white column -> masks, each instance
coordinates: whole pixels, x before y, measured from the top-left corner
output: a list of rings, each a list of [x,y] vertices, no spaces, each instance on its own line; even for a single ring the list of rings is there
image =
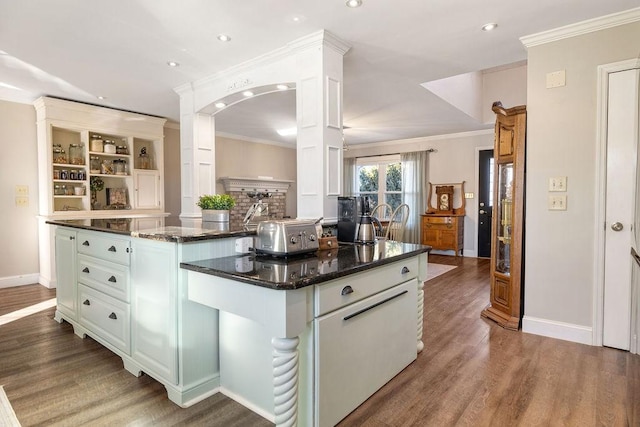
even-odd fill
[[[298,350],[299,338],[277,338],[272,338],[273,356],[274,396],[274,408],[275,422],[276,426],[297,426],[298,416],[298,404],[299,392],[298,388],[299,376],[299,354]]]
[[[201,217],[201,209],[195,205],[199,196],[205,194],[213,194],[215,190],[215,119],[210,115],[193,111],[193,92],[188,88],[180,92],[181,100],[181,118],[180,123],[181,155],[181,211],[180,218],[184,220],[193,219],[198,221]]]
[[[341,192],[342,172],[342,111],[343,89],[343,56],[348,48],[329,33],[325,32],[318,45],[313,46],[298,54],[297,94],[297,198],[298,218],[314,218],[323,217],[327,220],[337,219],[337,197]]]

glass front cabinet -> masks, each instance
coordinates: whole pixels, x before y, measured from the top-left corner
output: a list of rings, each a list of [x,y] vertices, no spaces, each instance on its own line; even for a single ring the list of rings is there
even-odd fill
[[[494,206],[492,222],[491,283],[490,303],[482,312],[482,316],[495,321],[504,328],[517,330],[520,326],[523,310],[523,240],[525,143],[526,137],[526,106],[520,106],[506,109],[498,101],[492,106],[496,116],[494,154],[494,194]]]

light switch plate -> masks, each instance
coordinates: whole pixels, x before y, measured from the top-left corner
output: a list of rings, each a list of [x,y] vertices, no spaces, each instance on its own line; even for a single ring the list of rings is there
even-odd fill
[[[16,185],[15,188],[15,195],[18,196],[27,196],[29,193],[29,186],[27,185]]]
[[[567,196],[565,195],[549,195],[548,200],[548,209],[551,210],[567,210]]]
[[[474,197],[474,193],[472,192],[468,192],[466,193],[465,194],[465,199],[473,199]]]
[[[15,199],[15,203],[16,207],[28,207],[29,205],[29,200],[28,196],[16,196]]]
[[[563,192],[567,191],[567,177],[565,176],[560,176],[558,177],[553,177],[549,178],[549,191],[552,192]]]

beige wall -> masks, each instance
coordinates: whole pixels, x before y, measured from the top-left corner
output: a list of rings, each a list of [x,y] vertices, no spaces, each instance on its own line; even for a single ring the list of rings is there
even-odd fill
[[[20,284],[37,283],[39,271],[38,252],[38,234],[36,217],[38,209],[37,145],[36,130],[36,116],[34,107],[31,105],[0,101],[0,210],[1,214],[0,229],[2,240],[0,255],[0,287],[13,286]],[[29,202],[28,207],[17,207],[15,201],[15,188],[18,184],[28,186],[29,192],[28,198]]]
[[[294,181],[287,191],[286,214],[296,219],[297,213],[297,192],[295,183],[296,179],[296,149],[266,144],[250,142],[222,137],[216,137],[216,163],[215,167],[217,178],[224,177],[246,177],[255,178],[259,176],[267,176],[275,178]],[[216,187],[216,193],[224,193],[224,185],[217,180]]]
[[[180,132],[178,124],[167,123],[164,129],[164,174],[165,196],[165,211],[173,217],[178,217],[181,212],[181,174],[180,151]]]
[[[640,23],[637,22],[529,48],[528,54],[528,103],[526,205],[525,316],[592,329],[595,249],[595,222],[596,168],[597,66],[639,57]],[[567,211],[551,211],[547,210],[548,178],[555,176],[567,176]],[[552,89],[545,89],[546,73],[566,69],[566,86]]]
[[[428,167],[428,178],[424,185],[425,198],[428,191],[428,182],[436,183],[453,183],[465,181],[465,192],[474,192],[474,199],[466,199],[466,210],[464,240],[464,255],[474,257],[477,253],[477,208],[476,204],[477,190],[477,159],[476,154],[480,148],[493,148],[493,129],[485,131],[434,137],[417,138],[409,140],[397,141],[389,141],[382,144],[366,144],[359,148],[350,147],[349,151],[345,153],[345,157],[355,157],[427,150],[431,148],[435,151],[429,154]],[[447,252],[453,255],[453,250]]]

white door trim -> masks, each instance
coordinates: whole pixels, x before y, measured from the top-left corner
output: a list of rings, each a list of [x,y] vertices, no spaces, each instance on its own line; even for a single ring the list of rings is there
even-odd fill
[[[596,163],[595,168],[596,174],[595,215],[594,276],[595,283],[593,297],[593,329],[592,344],[596,346],[602,346],[603,337],[604,279],[604,267],[605,251],[604,247],[605,237],[605,218],[607,142],[607,109],[609,74],[632,69],[640,68],[640,58],[598,66],[597,99],[596,144]]]

